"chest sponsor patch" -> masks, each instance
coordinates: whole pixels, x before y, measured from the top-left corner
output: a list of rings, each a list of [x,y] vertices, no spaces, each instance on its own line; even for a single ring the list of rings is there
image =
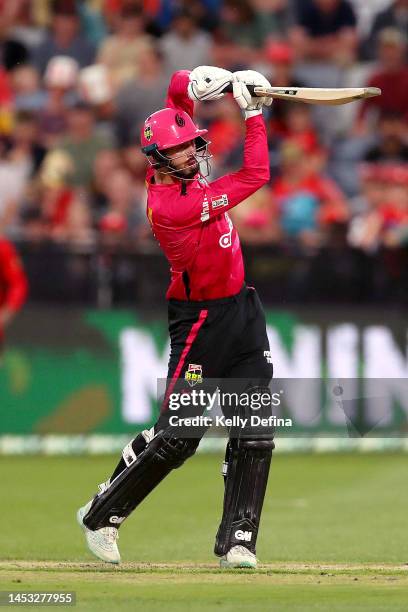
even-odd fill
[[[228,204],[228,196],[225,194],[222,195],[211,199],[211,208],[214,209],[221,207],[227,206]]]

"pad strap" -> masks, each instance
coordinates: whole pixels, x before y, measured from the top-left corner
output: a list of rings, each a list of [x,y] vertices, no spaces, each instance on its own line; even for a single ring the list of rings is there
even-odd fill
[[[137,456],[131,444],[126,446],[123,452],[123,457],[127,467],[107,485],[94,499],[90,509],[84,518],[84,523],[90,530],[96,530],[103,527],[121,524],[129,515],[164,478],[174,469],[182,465],[187,458],[193,455],[199,443],[199,439],[176,439],[164,431],[160,431],[142,451]]]

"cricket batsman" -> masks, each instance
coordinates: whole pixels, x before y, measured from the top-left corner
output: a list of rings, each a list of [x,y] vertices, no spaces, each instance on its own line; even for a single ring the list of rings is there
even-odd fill
[[[263,104],[271,104],[272,98],[252,97],[248,85],[271,86],[260,73],[253,71],[230,72],[216,67],[201,66],[191,71],[177,71],[171,79],[165,108],[154,113],[146,119],[141,136],[142,149],[149,161],[147,176],[147,214],[153,231],[171,267],[171,281],[167,294],[171,347],[166,390],[160,416],[154,427],[139,434],[124,448],[121,458],[111,477],[99,487],[99,492],[84,506],[78,510],[77,519],[84,531],[88,547],[97,557],[107,562],[120,563],[120,556],[117,544],[119,527],[128,516],[167,475],[195,453],[205,429],[194,436],[183,435],[168,423],[168,397],[192,372],[204,379],[215,379],[228,388],[228,380],[243,380],[248,394],[268,393],[273,371],[263,309],[255,289],[245,285],[243,259],[238,235],[227,212],[253,194],[269,180],[269,161],[266,131],[262,113]],[[256,431],[248,427],[243,435],[230,435],[223,467],[225,486],[223,511],[215,542],[215,553],[220,559],[221,568],[257,567],[256,543],[274,443],[272,430]],[[193,121],[194,102],[220,99],[231,84],[234,98],[243,111],[246,128],[243,164],[240,170],[209,182],[205,178],[209,172],[209,155],[205,129],[200,129]]]

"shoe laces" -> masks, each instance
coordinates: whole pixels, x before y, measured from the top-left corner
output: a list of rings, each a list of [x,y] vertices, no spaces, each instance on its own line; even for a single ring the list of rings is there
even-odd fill
[[[245,546],[239,545],[235,545],[234,548],[237,552],[252,557],[253,555]]]
[[[106,527],[103,532],[106,539],[110,544],[114,544],[117,539],[119,539],[119,534],[117,529],[113,527]]]

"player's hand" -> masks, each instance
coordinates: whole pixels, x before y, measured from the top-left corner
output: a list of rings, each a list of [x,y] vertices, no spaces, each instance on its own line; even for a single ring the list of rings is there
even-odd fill
[[[224,96],[223,90],[232,82],[232,73],[229,71],[221,68],[210,66],[199,66],[190,73],[190,82],[188,86],[188,94],[189,98],[195,101],[213,100],[221,98]]]
[[[245,70],[243,71],[238,71],[233,73],[233,96],[237,103],[245,112],[246,118],[257,114],[261,114],[263,105],[270,106],[273,100],[271,97],[264,97],[252,96],[247,87],[247,85],[261,86],[267,88],[271,87],[271,85],[267,79],[259,72],[251,70]]]

